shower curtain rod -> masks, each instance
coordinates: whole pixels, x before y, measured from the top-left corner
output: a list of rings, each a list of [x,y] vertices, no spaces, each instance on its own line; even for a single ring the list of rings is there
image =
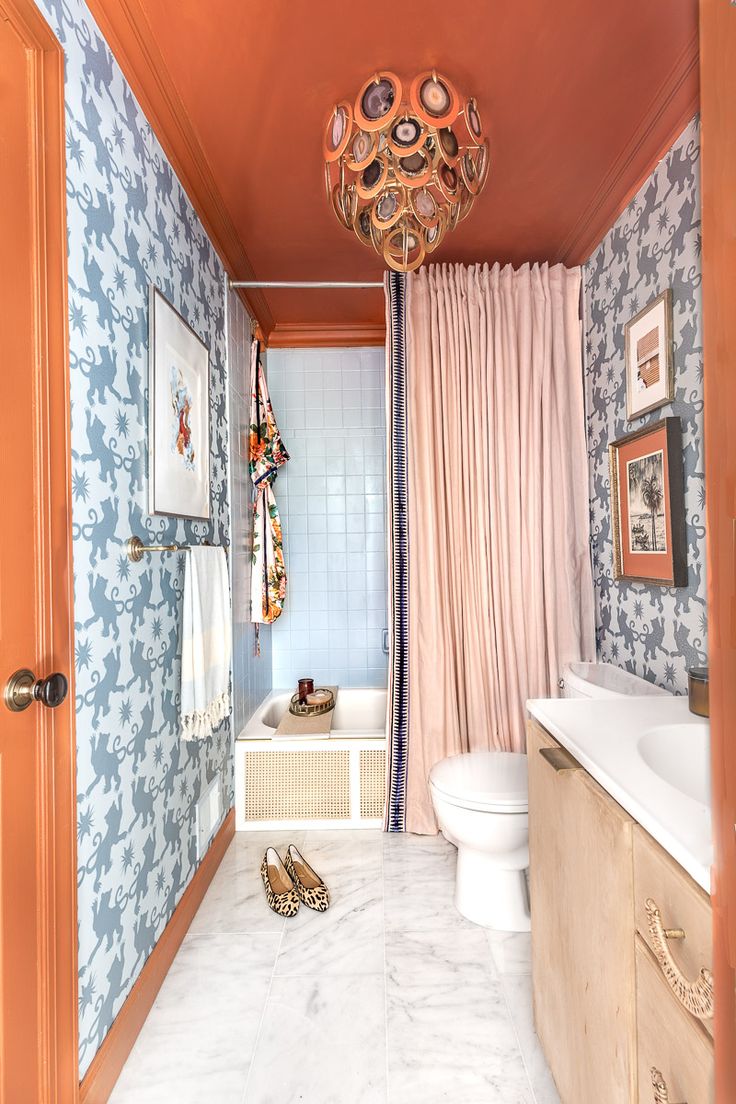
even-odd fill
[[[332,289],[345,289],[352,288],[357,289],[380,288],[384,286],[382,281],[248,281],[229,280],[230,288],[256,289],[261,288],[290,288],[309,289],[313,288]]]

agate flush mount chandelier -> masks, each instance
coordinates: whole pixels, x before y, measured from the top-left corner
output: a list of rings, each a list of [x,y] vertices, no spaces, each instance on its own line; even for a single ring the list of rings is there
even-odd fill
[[[462,98],[448,79],[434,70],[418,74],[406,91],[399,77],[390,71],[379,71],[363,84],[353,104],[346,100],[335,105],[327,125],[323,146],[327,196],[340,223],[366,245],[371,245],[391,269],[405,272],[415,270],[453,228],[468,215],[488,176],[489,153],[476,100]]]

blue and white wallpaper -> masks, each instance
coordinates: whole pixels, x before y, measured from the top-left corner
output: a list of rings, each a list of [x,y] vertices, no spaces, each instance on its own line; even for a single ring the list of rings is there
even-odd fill
[[[82,0],[38,0],[65,49],[70,333],[78,767],[80,1067],[83,1075],[173,911],[196,866],[195,805],[204,787],[220,773],[226,810],[233,803],[230,720],[206,743],[182,743],[178,736],[179,634],[184,554],[154,554],[133,565],[126,558],[124,544],[131,533],[150,542],[227,542],[229,533],[225,289],[224,270],[150,128]],[[153,281],[209,346],[211,362],[211,523],[193,523],[148,516],[146,459],[148,290]]]
[[[678,693],[687,692],[687,667],[706,663],[705,507],[703,425],[703,376],[701,318],[699,120],[690,123],[585,265],[587,431],[591,486],[591,534],[596,606],[598,656]],[[682,424],[687,532],[688,587],[671,589],[613,580],[608,442],[666,415],[679,415]],[[631,423],[627,423],[624,357],[624,324],[667,287],[672,288],[674,333],[675,402]]]

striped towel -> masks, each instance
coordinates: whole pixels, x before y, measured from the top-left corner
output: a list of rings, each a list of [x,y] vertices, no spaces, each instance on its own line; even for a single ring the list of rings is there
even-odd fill
[[[231,616],[227,560],[222,547],[194,546],[187,553],[184,585],[181,678],[181,735],[184,740],[202,740],[207,738],[230,712]]]

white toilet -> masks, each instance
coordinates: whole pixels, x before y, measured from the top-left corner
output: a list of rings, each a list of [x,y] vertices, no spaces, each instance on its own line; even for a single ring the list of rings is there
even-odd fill
[[[485,927],[508,931],[530,931],[530,919],[526,871],[529,862],[528,843],[528,792],[526,755],[507,752],[488,751],[467,753],[447,758],[434,766],[429,773],[429,786],[436,815],[444,836],[458,848],[455,899],[456,908],[467,918]],[[669,695],[667,691],[613,665],[602,663],[573,663],[566,666],[559,684],[564,697],[611,698],[633,695]]]
[[[530,919],[526,871],[529,862],[528,841],[528,788],[526,755],[499,751],[484,751],[457,755],[437,763],[429,773],[429,786],[436,815],[443,835],[458,848],[455,899],[457,910],[468,919],[485,927],[507,931],[530,931]]]

